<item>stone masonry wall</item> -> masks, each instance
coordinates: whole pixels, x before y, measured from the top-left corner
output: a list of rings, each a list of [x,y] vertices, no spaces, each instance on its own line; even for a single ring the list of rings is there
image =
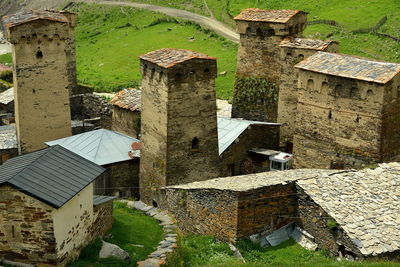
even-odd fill
[[[238,213],[237,208],[238,193],[233,191],[209,190],[191,190],[169,189],[163,189],[164,199],[161,208],[167,210],[173,214],[180,229],[191,232],[204,235],[213,235],[222,240],[231,241],[235,240],[237,236]]]
[[[0,192],[0,257],[14,261],[29,263],[39,263],[56,264],[56,243],[54,235],[54,227],[52,217],[52,212],[53,208],[8,186],[2,186]]]
[[[279,147],[279,126],[256,125],[252,125],[238,138],[238,142],[234,142],[231,146],[220,155],[220,177],[228,176],[232,176],[232,166],[234,167],[234,171],[233,175],[247,174],[256,172],[256,169],[251,162],[251,158],[249,156],[249,150],[255,148],[265,148],[277,150]]]
[[[385,87],[378,84],[331,76],[299,70],[299,102],[297,108],[296,127],[294,139],[295,168],[348,168],[361,167],[381,161],[382,111]]]
[[[114,222],[113,211],[113,203],[114,202],[111,201],[95,206],[93,211],[94,213],[93,219],[94,218],[92,226],[90,229],[90,234],[92,241],[96,238],[104,236],[107,232],[107,231],[111,229]]]
[[[111,130],[119,132],[135,138],[138,138],[140,134],[140,129],[141,119],[140,121],[141,112],[139,111],[132,111],[128,109],[121,108],[115,105],[113,106],[112,123]]]
[[[121,162],[106,166],[108,170],[109,180],[111,180],[107,184],[110,189],[106,190],[108,195],[112,195],[122,197],[132,197],[139,198],[139,166],[140,162],[139,159],[132,160]]]
[[[70,104],[69,99],[71,84],[68,65],[70,58],[68,53],[70,45],[70,25],[66,23],[37,20],[9,29],[8,39],[13,45],[15,106],[17,133],[21,152],[25,153],[46,147],[44,142],[70,136],[71,132]]]

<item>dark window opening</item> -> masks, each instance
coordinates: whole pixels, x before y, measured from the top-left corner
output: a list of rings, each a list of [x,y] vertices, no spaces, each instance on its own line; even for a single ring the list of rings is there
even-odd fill
[[[359,122],[360,120],[360,118],[358,114],[357,116],[355,122]]]
[[[318,132],[314,131],[313,134],[316,135],[317,133]]]
[[[235,174],[235,164],[230,164],[229,167],[229,171],[231,176],[234,176]]]
[[[332,111],[330,111],[329,110],[328,119],[332,119]]]
[[[43,58],[43,54],[41,50],[38,50],[36,53],[36,58],[41,59]]]
[[[259,99],[261,100],[261,104],[265,104],[265,99],[263,98]]]
[[[158,207],[158,203],[154,200],[152,200],[152,203],[153,207],[157,208]]]
[[[288,57],[291,57],[292,55],[293,54],[289,52],[285,55]]]
[[[199,139],[196,137],[192,139],[192,151],[198,151],[199,149]]]
[[[153,78],[155,73],[155,68],[152,68],[151,73],[151,78]]]
[[[291,142],[287,142],[286,145],[286,149],[287,153],[288,153],[292,154],[293,152],[293,143]]]
[[[209,73],[210,71],[207,67],[204,71],[205,73]]]
[[[252,28],[248,27],[246,29],[246,34],[247,34],[251,33],[251,29]]]
[[[275,36],[275,30],[273,29],[269,29],[268,32],[268,36]]]
[[[15,238],[15,228],[13,224],[12,229],[12,237]]]
[[[314,90],[314,81],[312,79],[308,79],[307,84],[307,90],[312,91]]]
[[[299,54],[298,57],[299,62],[300,61],[304,60],[304,55],[303,54]]]
[[[264,35],[263,31],[259,28],[257,28],[256,33],[256,35],[262,38],[264,37]]]
[[[180,73],[176,73],[175,76],[176,79],[178,80],[182,78],[182,74]]]

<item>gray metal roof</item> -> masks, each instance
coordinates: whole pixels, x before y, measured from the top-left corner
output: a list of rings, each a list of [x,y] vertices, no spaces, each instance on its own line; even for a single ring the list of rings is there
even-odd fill
[[[10,102],[14,101],[14,88],[10,88],[0,93],[0,104],[8,105]]]
[[[6,126],[0,126],[0,150],[13,149],[18,148],[18,144],[16,134],[16,129],[15,125],[8,125]]]
[[[221,155],[250,125],[262,125],[279,126],[279,123],[274,123],[254,121],[232,118],[218,117],[218,131],[219,153]]]
[[[50,146],[59,145],[79,155],[84,158],[93,162],[99,165],[105,165],[124,161],[131,160],[128,154],[131,150],[131,146],[133,142],[139,142],[139,140],[135,138],[114,131],[103,129],[100,129],[92,131],[48,142],[45,143]]]
[[[75,154],[60,146],[54,146],[48,148],[10,159],[0,166],[0,184],[6,185],[10,185],[27,194],[55,208],[60,208],[78,193],[92,182],[105,171],[105,169]]]
[[[107,202],[111,201],[117,198],[116,196],[106,196],[94,195],[93,198],[93,205],[96,206],[100,205]]]

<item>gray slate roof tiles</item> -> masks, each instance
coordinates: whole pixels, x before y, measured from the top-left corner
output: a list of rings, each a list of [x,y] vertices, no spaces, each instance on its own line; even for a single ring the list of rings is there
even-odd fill
[[[9,149],[14,149],[18,148],[18,145],[16,135],[16,129],[15,125],[9,125],[5,126],[0,126],[0,150]]]
[[[0,184],[6,185],[10,185],[27,194],[55,208],[60,208],[72,198],[92,182],[105,171],[105,169],[75,154],[60,146],[55,146],[10,159],[0,166]]]

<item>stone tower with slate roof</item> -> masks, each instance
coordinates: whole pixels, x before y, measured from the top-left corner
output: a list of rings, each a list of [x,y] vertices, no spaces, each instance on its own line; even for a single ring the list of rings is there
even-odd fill
[[[156,206],[160,199],[159,189],[164,186],[179,184],[210,179],[218,176],[218,142],[215,85],[215,80],[217,73],[216,59],[203,54],[187,50],[173,49],[163,49],[140,56],[142,77],[142,94],[141,135],[140,188],[141,199]]]

